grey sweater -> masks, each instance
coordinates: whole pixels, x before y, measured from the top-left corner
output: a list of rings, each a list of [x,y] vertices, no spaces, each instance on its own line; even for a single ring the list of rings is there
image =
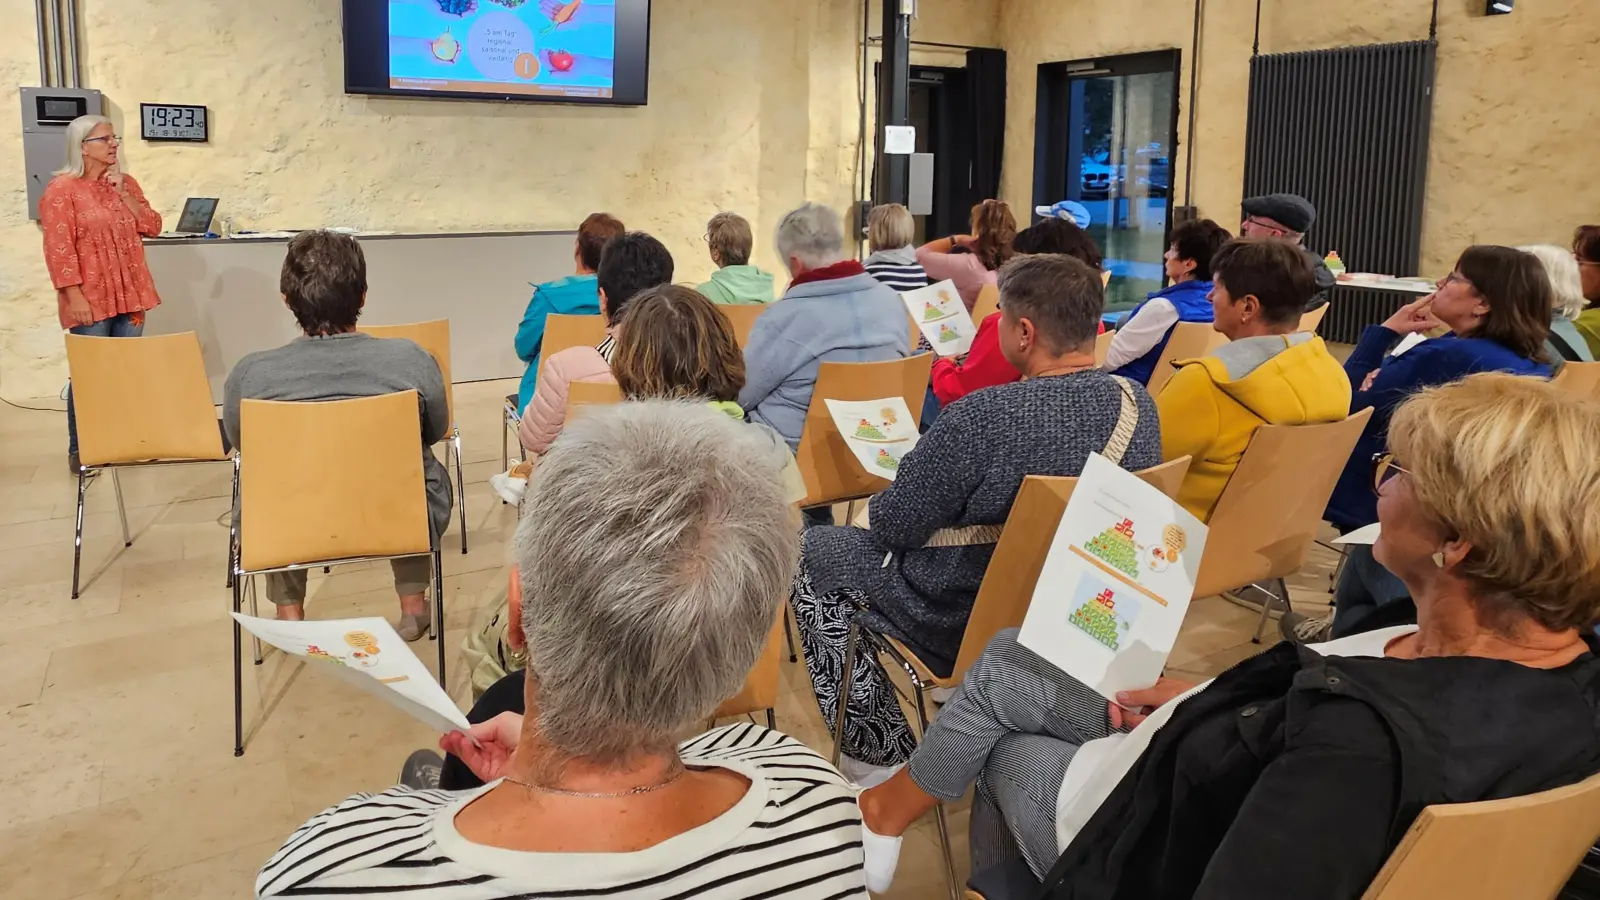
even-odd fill
[[[453,500],[449,474],[430,448],[448,434],[451,426],[444,383],[439,367],[430,354],[412,341],[401,339],[379,339],[358,332],[321,337],[301,337],[284,346],[247,355],[232,370],[225,386],[224,427],[233,446],[241,449],[240,402],[244,399],[283,401],[325,401],[344,400],[412,390],[418,391],[420,428],[430,519],[437,535],[447,528]]]

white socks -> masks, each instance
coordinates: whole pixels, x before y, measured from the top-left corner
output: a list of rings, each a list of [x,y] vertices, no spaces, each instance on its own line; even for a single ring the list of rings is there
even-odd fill
[[[899,837],[886,837],[873,832],[863,823],[862,827],[866,885],[869,891],[875,894],[885,893],[891,885],[894,877],[903,840]]]

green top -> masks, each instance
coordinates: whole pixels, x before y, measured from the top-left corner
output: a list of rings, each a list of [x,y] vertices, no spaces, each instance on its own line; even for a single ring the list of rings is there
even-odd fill
[[[1573,324],[1586,342],[1591,352],[1596,358],[1600,360],[1600,305],[1592,305],[1580,313]]]
[[[751,265],[723,267],[713,274],[712,280],[699,286],[697,290],[716,304],[727,305],[753,305],[770,303],[773,299],[774,287],[774,277]]]

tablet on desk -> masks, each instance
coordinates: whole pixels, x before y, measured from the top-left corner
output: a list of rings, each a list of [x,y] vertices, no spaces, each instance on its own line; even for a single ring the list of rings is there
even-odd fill
[[[218,198],[188,198],[175,230],[175,234],[189,236],[206,234],[210,229],[218,203]]]

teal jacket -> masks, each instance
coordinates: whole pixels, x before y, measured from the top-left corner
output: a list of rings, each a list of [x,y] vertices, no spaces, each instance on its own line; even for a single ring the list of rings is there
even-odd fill
[[[596,315],[600,313],[598,295],[597,276],[590,274],[571,276],[536,286],[515,337],[515,347],[518,357],[527,364],[518,392],[518,411],[525,409],[536,388],[546,317],[551,314],[578,315]]]

